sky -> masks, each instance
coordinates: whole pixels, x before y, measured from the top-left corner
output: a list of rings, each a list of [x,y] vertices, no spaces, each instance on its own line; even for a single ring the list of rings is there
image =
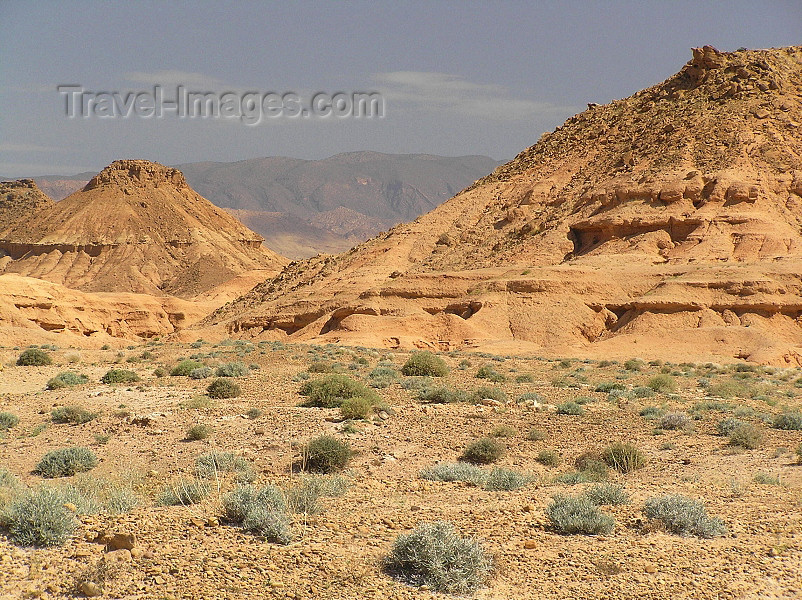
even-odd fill
[[[690,47],[711,44],[724,51],[802,44],[802,0],[663,1],[474,2],[470,1],[272,2],[123,2],[0,0],[0,176],[14,177],[98,171],[117,158],[142,158],[169,164],[203,161],[227,162],[267,156],[320,159],[342,152],[369,150],[390,153],[426,153],[453,156],[479,154],[507,161],[591,102],[602,103],[621,98],[672,76],[691,58]],[[179,90],[208,94],[210,116],[181,117],[168,105],[155,115],[156,85],[167,102],[180,96]],[[354,93],[380,94],[382,116],[356,117],[348,113]],[[326,100],[340,99],[341,115],[325,114]],[[78,86],[68,93],[57,89],[64,85]],[[67,99],[74,101],[70,118]]]

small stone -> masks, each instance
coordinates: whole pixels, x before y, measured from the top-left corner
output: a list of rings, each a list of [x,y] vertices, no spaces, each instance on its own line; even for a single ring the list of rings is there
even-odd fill
[[[108,542],[107,546],[115,550],[125,549],[130,550],[136,546],[136,539],[134,534],[128,533],[115,533]]]
[[[111,551],[105,554],[104,559],[107,563],[129,563],[132,559],[132,552],[128,549],[120,549],[118,550]]]
[[[526,540],[524,543],[524,548],[527,549],[535,549],[538,545],[536,541],[537,540]]]
[[[147,471],[147,477],[152,477],[150,478],[158,477],[160,472],[154,469],[152,469]]]
[[[90,597],[97,597],[102,595],[102,590],[98,585],[93,582],[86,581],[81,583],[80,590],[85,596]]]
[[[203,527],[207,524],[204,520],[199,518],[194,517],[190,519],[190,522],[197,527]]]
[[[63,507],[69,511],[73,513],[77,513],[77,506],[74,504],[68,502],[63,504]]]
[[[760,109],[756,109],[753,113],[755,117],[759,119],[763,119],[767,118],[770,114],[769,111],[763,108],[758,108]]]
[[[219,526],[219,520],[215,517],[212,516],[207,519],[206,524],[209,527],[215,527]]]
[[[527,504],[523,506],[523,511],[528,513],[530,512],[534,512],[535,508],[533,504]]]
[[[131,557],[134,559],[138,559],[140,558],[144,555],[144,551],[142,548],[136,547],[130,550]]]
[[[650,564],[645,567],[644,570],[647,573],[652,574],[656,573],[657,570],[656,569],[653,565]]]

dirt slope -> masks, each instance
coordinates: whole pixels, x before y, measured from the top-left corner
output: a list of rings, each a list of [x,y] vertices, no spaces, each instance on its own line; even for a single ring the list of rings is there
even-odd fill
[[[258,338],[291,338],[397,347],[486,348],[508,351],[554,352],[574,355],[735,358],[797,364],[802,356],[802,295],[800,291],[802,268],[802,47],[722,53],[707,47],[693,50],[693,59],[667,81],[605,106],[592,105],[502,167],[431,212],[336,257],[320,257],[293,264],[273,281],[265,283],[203,323],[222,334]]]
[[[180,171],[151,162],[138,160],[121,160],[113,163],[91,180],[84,188],[58,203],[4,229],[0,234],[0,250],[5,255],[0,261],[0,271],[44,279],[86,292],[127,292],[161,295],[167,294],[188,298],[207,291],[240,274],[253,270],[279,270],[285,260],[262,246],[262,238],[202,197],[189,187]]]

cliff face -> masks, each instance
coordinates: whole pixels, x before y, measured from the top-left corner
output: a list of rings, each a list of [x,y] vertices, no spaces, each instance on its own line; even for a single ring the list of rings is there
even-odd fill
[[[83,189],[21,221],[13,222],[0,233],[0,267],[6,272],[36,277],[90,292],[130,292],[190,297],[206,291],[244,272],[257,269],[275,272],[283,266],[285,260],[262,246],[262,238],[200,196],[189,187],[180,171],[151,162],[138,160],[121,160],[113,163],[89,181]]]
[[[722,53],[709,47],[694,49],[691,61],[667,81],[605,106],[591,105],[485,178],[431,212],[336,257],[320,257],[297,263],[220,312],[206,323],[240,336],[309,339],[390,346],[454,348],[477,347],[597,356],[617,355],[690,356],[797,363],[802,352],[802,133],[802,47]]]

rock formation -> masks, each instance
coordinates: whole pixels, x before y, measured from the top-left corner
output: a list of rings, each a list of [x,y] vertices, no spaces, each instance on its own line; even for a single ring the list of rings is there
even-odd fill
[[[29,218],[12,222],[0,232],[0,271],[44,279],[86,292],[125,292],[193,297],[245,272],[258,269],[276,273],[285,260],[262,246],[262,238],[192,190],[179,170],[143,160],[121,160],[113,163],[89,181],[84,188],[58,203],[32,213]]]
[[[286,338],[396,347],[481,348],[504,352],[547,352],[578,356],[742,359],[798,365],[802,349],[802,47],[724,53],[707,47],[694,50],[692,60],[667,81],[605,106],[591,105],[503,166],[431,212],[342,254],[293,263],[277,277],[214,314],[204,325],[223,333],[251,338]]]

